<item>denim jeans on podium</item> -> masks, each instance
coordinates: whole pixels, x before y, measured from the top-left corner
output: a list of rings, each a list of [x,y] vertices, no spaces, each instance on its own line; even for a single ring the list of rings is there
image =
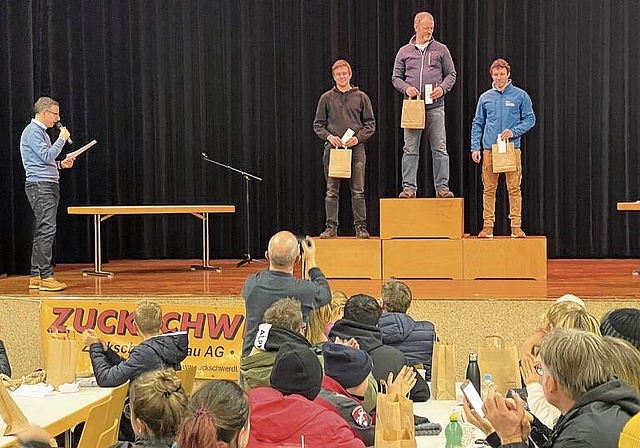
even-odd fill
[[[351,176],[348,180],[351,192],[351,200],[354,223],[355,227],[366,225],[366,205],[364,192],[366,157],[364,144],[359,144],[351,148],[352,152]],[[327,142],[324,147],[323,159],[324,171],[326,182],[325,210],[326,214],[326,227],[338,227],[338,209],[340,184],[343,179],[328,177],[329,163],[331,144]]]
[[[446,141],[445,114],[445,105],[431,109],[426,109],[426,120],[424,132],[426,132],[432,156],[432,161],[434,180],[434,185],[436,193],[444,188],[448,189],[449,173],[449,156],[447,152]],[[408,129],[404,129],[404,143],[402,161],[402,187],[417,191],[418,187],[417,182],[417,174],[419,163],[421,140],[423,130]]]
[[[60,197],[59,184],[55,182],[27,182],[25,184],[25,190],[29,202],[35,216],[35,221],[32,248],[30,276],[38,275],[43,279],[49,278],[53,276],[52,254],[57,222],[57,211]]]

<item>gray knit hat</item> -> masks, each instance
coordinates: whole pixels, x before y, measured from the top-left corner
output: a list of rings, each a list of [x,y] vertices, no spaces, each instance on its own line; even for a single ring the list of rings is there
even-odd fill
[[[611,310],[601,319],[600,330],[603,336],[610,336],[625,340],[640,350],[640,310],[632,308],[622,308]]]

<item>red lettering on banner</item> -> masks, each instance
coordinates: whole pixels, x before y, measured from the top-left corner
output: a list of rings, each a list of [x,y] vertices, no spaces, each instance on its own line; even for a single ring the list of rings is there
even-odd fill
[[[121,335],[125,335],[127,331],[133,335],[138,335],[137,331],[134,324],[134,313],[127,310],[120,310],[117,330],[117,334]]]
[[[76,308],[74,318],[73,324],[74,330],[80,333],[86,330],[95,328],[97,316],[97,309],[93,308],[87,310],[88,317],[86,323],[83,324],[83,320],[85,312],[85,310],[81,308]]]
[[[106,310],[100,313],[98,317],[96,326],[99,331],[106,335],[111,335],[115,334],[116,326],[108,324],[107,321],[109,319],[117,319],[117,312],[112,309],[110,310]]]
[[[176,312],[168,312],[170,313],[166,313],[163,317],[163,322],[162,331],[164,332],[175,331],[179,331],[179,324],[178,327],[174,328],[169,327],[170,323],[175,322],[180,322],[180,314]]]
[[[201,339],[204,331],[205,313],[197,313],[195,321],[191,320],[192,318],[192,314],[185,311],[182,315],[181,325],[180,330],[183,331],[193,330],[194,337]]]
[[[239,314],[235,315],[233,322],[230,322],[230,316],[227,314],[223,314],[218,317],[212,313],[207,315],[209,330],[209,335],[211,339],[219,339],[222,332],[226,340],[233,340],[237,334],[244,320],[244,316]]]
[[[48,331],[54,330],[60,332],[66,331],[66,323],[68,319],[69,319],[73,312],[73,308],[63,307],[53,307],[52,311],[55,317],[54,321],[48,329]]]

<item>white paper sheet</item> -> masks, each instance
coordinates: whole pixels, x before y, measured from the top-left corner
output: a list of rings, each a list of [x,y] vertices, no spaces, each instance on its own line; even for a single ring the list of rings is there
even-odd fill
[[[345,132],[343,136],[341,138],[342,143],[346,145],[347,142],[355,135],[355,131],[354,131],[350,128],[348,128]]]
[[[86,151],[97,143],[96,139],[93,140],[82,147],[81,148],[66,155],[65,159],[75,158],[79,156],[81,154]]]
[[[425,104],[432,104],[433,102],[433,98],[432,100],[431,95],[433,91],[433,84],[425,84],[425,93],[424,98]]]

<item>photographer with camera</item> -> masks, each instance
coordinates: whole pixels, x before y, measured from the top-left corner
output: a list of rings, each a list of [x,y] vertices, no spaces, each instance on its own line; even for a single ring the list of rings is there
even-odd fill
[[[269,263],[269,268],[248,277],[243,288],[243,297],[245,302],[246,322],[242,356],[248,356],[253,346],[258,327],[263,320],[264,313],[269,306],[281,298],[290,297],[300,300],[304,322],[308,322],[310,311],[327,304],[331,301],[331,291],[328,283],[322,271],[317,267],[315,257],[316,249],[315,242],[309,237],[300,240],[300,244],[294,234],[288,231],[280,231],[271,238],[265,255]],[[294,267],[300,259],[306,264],[309,279],[299,279],[294,276]]]

